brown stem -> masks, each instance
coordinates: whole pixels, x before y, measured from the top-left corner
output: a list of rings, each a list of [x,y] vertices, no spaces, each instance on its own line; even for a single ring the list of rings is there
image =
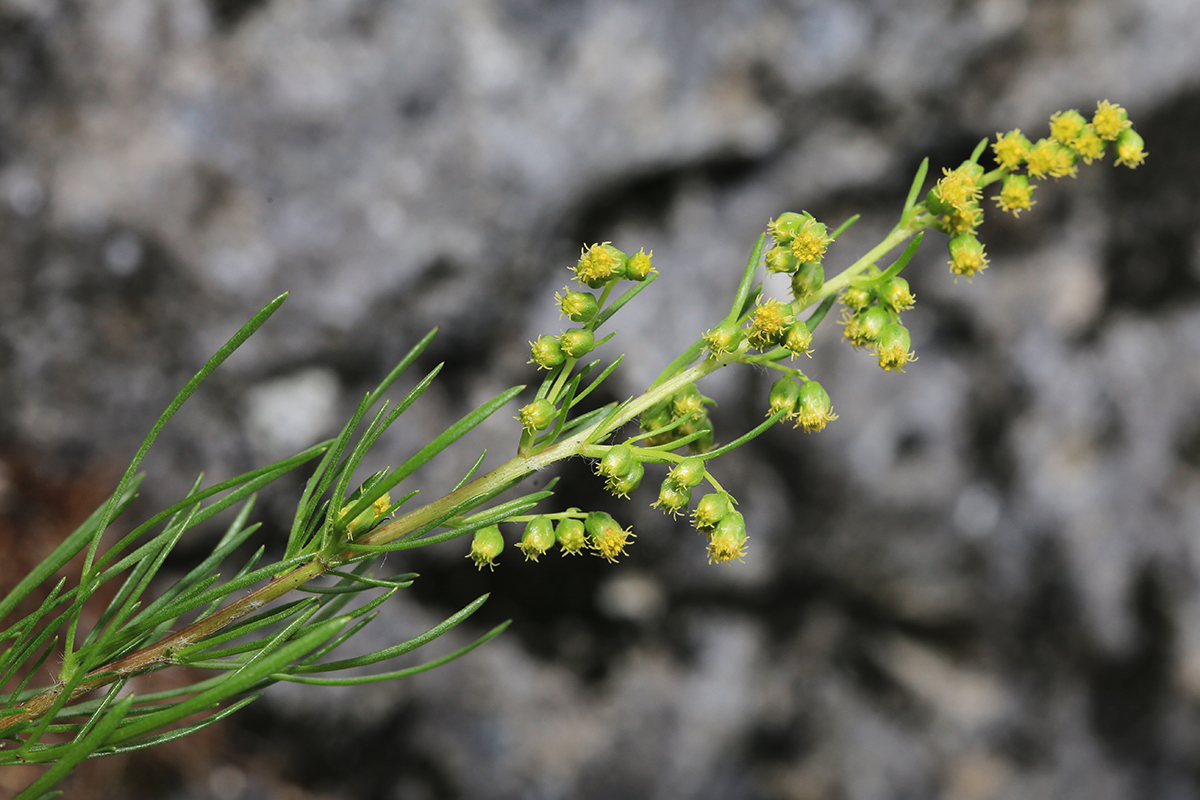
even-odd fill
[[[265,585],[220,610],[189,625],[152,645],[132,653],[90,672],[72,691],[68,702],[116,681],[144,673],[171,663],[173,652],[216,632],[327,571],[331,566],[314,560],[287,573],[273,578]],[[42,692],[19,706],[23,711],[0,719],[0,734],[26,722],[39,718],[49,711],[61,695],[62,687],[56,686]]]

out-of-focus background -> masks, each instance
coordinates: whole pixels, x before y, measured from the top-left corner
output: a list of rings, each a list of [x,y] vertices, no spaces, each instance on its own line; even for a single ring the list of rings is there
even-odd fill
[[[887,373],[825,329],[808,372],[827,387],[841,418],[817,436],[780,428],[715,467],[746,513],[752,537],[745,564],[708,567],[697,535],[650,509],[655,479],[626,503],[609,500],[583,463],[564,467],[562,504],[609,509],[639,535],[620,565],[554,557],[526,566],[512,550],[493,575],[470,568],[461,542],[387,564],[423,577],[387,605],[371,636],[378,645],[422,630],[486,590],[493,598],[448,648],[510,616],[516,621],[505,635],[455,664],[401,683],[345,690],[280,687],[226,724],[157,751],[89,763],[67,787],[71,798],[582,798],[845,798],[1191,798],[1200,795],[1200,2],[1181,0],[914,1],[680,0],[653,2],[494,0],[0,0],[0,580],[9,585],[102,498],[167,400],[230,333],[271,296],[290,290],[285,308],[188,403],[150,458],[142,514],[177,498],[201,470],[215,480],[286,454],[336,430],[361,395],[432,325],[442,330],[420,367],[447,362],[436,388],[379,447],[377,463],[397,463],[436,429],[496,391],[531,379],[526,341],[560,328],[552,298],[585,241],[653,250],[661,280],[616,319],[622,335],[603,352],[630,352],[610,395],[631,393],[721,314],[754,238],[779,211],[807,209],[831,224],[864,214],[826,260],[846,264],[890,227],[923,155],[935,173],[964,159],[980,138],[1015,127],[1040,137],[1051,112],[1107,99],[1127,106],[1150,154],[1136,172],[1096,164],[1038,188],[1036,207],[1017,220],[989,209],[983,231],[993,265],[972,283],[952,280],[936,233],[907,272],[919,302],[906,316],[920,360],[903,375]],[[718,440],[761,418],[770,377],[743,372],[712,381]],[[473,443],[502,458],[517,440],[510,412],[485,425]],[[260,504],[268,542],[278,542],[295,483]],[[473,462],[477,449],[438,461],[419,485],[436,488]]]

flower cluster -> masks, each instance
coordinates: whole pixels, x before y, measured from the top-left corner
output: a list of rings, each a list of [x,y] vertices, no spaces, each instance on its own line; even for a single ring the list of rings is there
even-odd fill
[[[903,372],[905,365],[917,359],[910,349],[911,341],[910,334],[900,321],[900,313],[914,306],[915,298],[906,279],[897,276],[869,279],[860,285],[851,285],[842,296],[845,309],[842,321],[844,337],[856,348],[871,348],[883,370]]]
[[[610,514],[603,512],[582,513],[576,507],[560,514],[536,515],[527,520],[521,538],[516,547],[524,553],[526,560],[537,561],[557,544],[562,555],[577,555],[586,549],[611,562],[615,562],[617,555],[625,555],[625,548],[635,536],[631,531],[620,526]],[[491,524],[475,531],[468,556],[480,570],[486,566],[493,570],[497,559],[504,550],[505,540],[499,525]]]
[[[1115,153],[1115,164],[1133,168],[1142,163],[1147,155],[1142,137],[1134,130],[1124,107],[1100,100],[1090,120],[1075,109],[1057,112],[1050,117],[1048,136],[1033,142],[1018,129],[998,134],[991,147],[998,169],[986,174],[976,163],[982,151],[977,150],[972,159],[944,176],[926,197],[925,207],[937,220],[937,227],[950,235],[950,265],[955,276],[970,278],[984,269],[988,262],[975,233],[982,220],[980,204],[981,188],[999,180],[1002,184],[994,203],[1001,209],[1016,216],[1035,205],[1033,179],[1075,177],[1079,161],[1089,164],[1102,158],[1111,143]]]
[[[833,238],[828,233],[825,224],[818,221],[808,212],[785,212],[769,223],[768,230],[776,244],[764,255],[768,272],[792,274],[792,293],[795,301],[802,302],[816,294],[821,288],[824,282],[822,259]]]
[[[703,453],[713,446],[713,426],[706,407],[714,404],[713,400],[703,395],[695,384],[690,384],[675,392],[671,397],[644,412],[640,419],[640,429],[646,435],[645,441],[648,446],[661,447],[680,442],[676,447],[686,444],[693,453]]]
[[[773,421],[789,421],[808,432],[819,432],[837,418],[826,388],[792,365],[798,356],[811,354],[814,331],[840,300],[842,335],[853,347],[870,351],[884,371],[902,373],[917,357],[901,315],[916,303],[908,281],[899,275],[914,255],[927,228],[946,234],[952,274],[970,279],[987,269],[988,259],[977,232],[984,219],[984,192],[998,182],[997,207],[1016,216],[1033,206],[1034,181],[1076,175],[1078,162],[1092,163],[1112,148],[1118,164],[1134,168],[1146,158],[1144,144],[1121,107],[1102,100],[1090,119],[1072,109],[1051,116],[1048,136],[1032,143],[1019,129],[998,135],[990,147],[997,165],[989,172],[980,162],[990,143],[983,139],[967,159],[943,172],[926,191],[927,161],[919,168],[899,221],[884,241],[826,280],[826,257],[832,245],[857,217],[832,230],[808,211],[784,212],[770,222],[751,256],[730,312],[673,362],[642,396],[614,406],[602,420],[576,453],[595,460],[597,473],[611,494],[626,499],[642,485],[648,465],[669,465],[653,506],[674,517],[690,512],[694,490],[706,481],[714,488],[691,511],[696,528],[709,535],[708,555],[711,563],[741,559],[746,547],[746,525],[734,502],[709,471],[711,459],[768,429]],[[519,411],[525,431],[519,453],[550,446],[561,433],[572,429],[571,410],[578,400],[579,381],[599,362],[574,367],[599,344],[594,329],[654,278],[650,255],[640,250],[631,257],[605,241],[585,247],[573,271],[580,287],[555,295],[562,313],[578,326],[556,335],[545,335],[532,342],[531,363],[550,372],[534,400]],[[703,395],[694,381],[732,363],[782,372],[771,386],[766,401],[768,422],[714,452],[714,429],[707,409],[714,402]],[[554,526],[551,515],[531,518],[518,547],[534,561],[557,541],[566,554],[588,549],[610,561],[622,554],[633,535],[605,514],[570,511]],[[470,555],[479,565],[492,564],[504,543],[497,531],[482,529]],[[788,277],[789,298],[763,295],[764,284],[755,284],[761,267],[771,274]],[[620,443],[602,443],[636,418],[638,434]],[[609,296],[619,280],[634,281],[636,285],[615,301]],[[903,254],[888,266],[877,262],[907,240]]]
[[[709,563],[720,563],[742,558],[745,553],[747,534],[743,515],[733,508],[735,501],[729,494],[722,492],[706,494],[699,502],[693,514],[693,522],[698,531],[709,535],[708,551]]]

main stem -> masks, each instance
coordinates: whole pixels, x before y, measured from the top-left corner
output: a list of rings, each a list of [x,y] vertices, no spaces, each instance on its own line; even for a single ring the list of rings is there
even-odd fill
[[[535,453],[517,457],[439,499],[409,513],[355,540],[355,544],[382,545],[401,539],[444,518],[451,509],[465,506],[473,508],[500,489],[554,462],[579,455],[589,439],[600,439],[618,429],[644,411],[671,396],[674,392],[730,362],[709,359],[682,372],[670,380],[623,404],[611,418]],[[355,555],[347,551],[331,555],[317,556],[312,561],[274,578],[258,589],[212,614],[189,625],[154,644],[95,669],[72,690],[69,702],[114,682],[177,663],[176,652],[205,638],[350,560]],[[43,691],[20,706],[21,711],[0,719],[0,734],[47,714],[60,698],[62,687],[56,686]]]
[[[717,357],[708,357],[653,386],[644,393],[621,404],[614,414],[564,440],[535,452],[518,456],[444,496],[356,539],[354,544],[379,546],[402,539],[443,519],[456,508],[474,508],[501,489],[554,462],[580,455],[584,449],[603,439],[645,411],[671,397],[678,390],[727,365],[743,359],[743,353],[732,353]],[[93,670],[71,691],[70,701],[116,681],[177,663],[175,652],[201,640],[354,558],[353,552],[320,553],[312,561],[271,579],[268,583],[227,606],[154,644]],[[925,225],[905,218],[877,245],[835,277],[825,283],[813,304],[841,291],[857,276]],[[62,686],[47,689],[19,706],[22,711],[0,719],[0,734],[49,713],[60,698]]]

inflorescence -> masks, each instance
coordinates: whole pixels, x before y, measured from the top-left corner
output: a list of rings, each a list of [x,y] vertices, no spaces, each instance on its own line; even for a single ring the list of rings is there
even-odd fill
[[[999,134],[991,145],[995,166],[990,172],[979,163],[989,141],[982,141],[968,160],[944,173],[918,202],[928,164],[922,164],[900,222],[881,244],[827,282],[824,259],[832,244],[857,216],[833,231],[808,212],[786,212],[770,222],[752,257],[733,309],[655,382],[645,394],[636,434],[621,442],[603,444],[620,426],[576,453],[596,460],[596,472],[612,495],[627,498],[643,483],[647,465],[668,467],[652,506],[673,517],[689,513],[696,529],[707,536],[710,564],[742,559],[747,547],[746,525],[734,499],[709,472],[710,459],[762,432],[773,421],[786,421],[815,434],[837,418],[826,390],[790,363],[812,351],[814,331],[835,302],[840,300],[842,335],[853,347],[870,350],[885,371],[901,372],[917,358],[900,314],[913,307],[916,299],[907,281],[899,275],[919,246],[925,228],[947,234],[951,273],[971,280],[989,265],[977,232],[984,219],[983,191],[995,182],[1001,185],[994,204],[1017,217],[1033,206],[1034,181],[1075,176],[1079,161],[1089,164],[1103,157],[1111,145],[1117,165],[1133,168],[1144,162],[1147,153],[1124,108],[1101,100],[1090,120],[1075,110],[1057,112],[1050,118],[1049,135],[1032,143],[1019,129]],[[517,416],[525,430],[521,453],[549,440],[567,424],[579,377],[569,378],[576,362],[596,348],[595,328],[637,291],[612,304],[610,295],[620,280],[645,283],[654,276],[650,254],[640,251],[630,257],[606,241],[584,249],[573,273],[580,287],[555,295],[563,315],[578,325],[555,336],[543,335],[531,344],[531,364],[551,372],[538,396]],[[757,365],[783,373],[770,387],[766,403],[769,422],[714,452],[714,428],[707,409],[714,403],[692,382],[668,392],[656,388],[701,357],[707,373],[731,363]],[[518,548],[534,562],[557,544],[564,555],[588,550],[611,562],[623,554],[635,535],[604,512],[569,511],[508,519],[526,524]],[[477,530],[469,555],[479,567],[492,566],[504,547],[504,537],[495,524]],[[749,291],[760,263],[768,273],[788,275],[791,298],[762,297],[761,286]],[[874,261],[907,240],[911,240],[903,255],[883,270]],[[693,492],[706,481],[713,488],[692,506]],[[597,362],[582,368],[585,375]]]

